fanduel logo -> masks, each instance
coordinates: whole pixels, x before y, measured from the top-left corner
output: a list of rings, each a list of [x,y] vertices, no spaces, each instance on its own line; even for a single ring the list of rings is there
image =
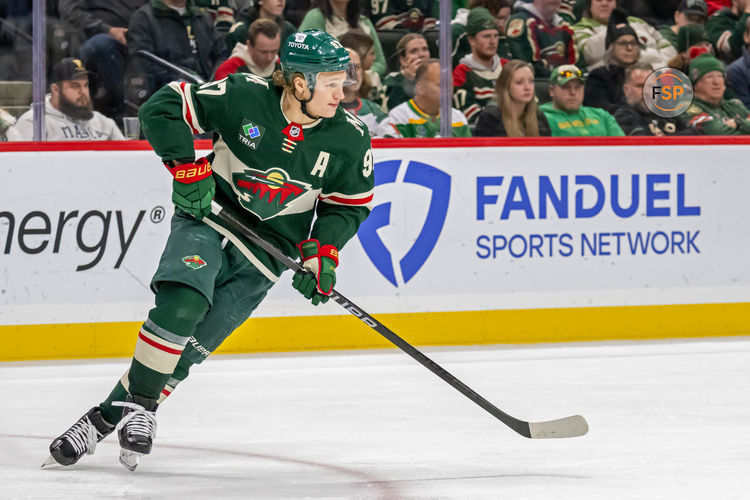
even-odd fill
[[[404,256],[398,261],[404,284],[410,281],[427,261],[438,240],[444,224],[449,205],[451,182],[450,175],[432,166],[416,161],[403,162],[399,160],[389,160],[375,163],[374,170],[375,179],[374,183],[376,187],[380,185],[395,183],[401,167],[405,167],[403,182],[418,185],[431,190],[431,197],[426,219],[414,243]],[[376,206],[359,228],[358,237],[368,257],[379,271],[389,282],[398,287],[392,254],[377,233],[378,229],[388,226],[390,222],[391,203],[387,202]]]

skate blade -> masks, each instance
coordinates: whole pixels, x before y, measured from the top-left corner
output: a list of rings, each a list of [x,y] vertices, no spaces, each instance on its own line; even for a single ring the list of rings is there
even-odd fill
[[[119,459],[120,463],[126,468],[131,471],[135,470],[139,463],[143,454],[129,450],[121,449]]]
[[[50,455],[48,457],[42,465],[41,463],[41,468],[43,469],[58,465],[59,465],[57,461]]]

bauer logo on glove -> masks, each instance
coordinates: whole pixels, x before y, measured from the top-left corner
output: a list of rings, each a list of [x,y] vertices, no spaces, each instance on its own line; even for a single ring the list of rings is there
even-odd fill
[[[211,165],[206,158],[201,158],[193,163],[186,163],[172,167],[165,163],[166,167],[174,177],[173,184],[172,200],[175,206],[200,220],[211,212],[211,202],[215,194],[215,183],[213,179]]]

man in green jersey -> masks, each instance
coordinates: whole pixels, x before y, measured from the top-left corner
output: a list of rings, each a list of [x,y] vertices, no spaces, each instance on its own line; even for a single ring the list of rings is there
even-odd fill
[[[747,21],[750,16],[750,0],[731,0],[731,7],[722,8],[711,15],[706,22],[705,29],[707,35],[709,39],[714,46],[717,57],[729,63],[735,60],[742,55],[743,39],[744,28]]]
[[[440,137],[441,120],[440,111],[440,70],[439,59],[427,59],[420,64],[416,71],[415,97],[392,109],[384,123],[392,128],[396,137],[411,138],[427,138]],[[466,118],[459,110],[452,108],[451,119],[451,137],[470,137],[471,133]]]
[[[471,53],[461,59],[459,64],[453,69],[453,105],[465,115],[470,124],[475,124],[481,111],[495,96],[495,84],[507,59],[502,59],[496,54],[499,37],[495,18],[484,7],[475,7],[469,14],[466,30],[471,48]]]
[[[369,214],[373,193],[373,160],[367,127],[353,115],[339,107],[344,85],[351,81],[352,70],[348,51],[328,33],[313,30],[289,35],[281,54],[281,70],[274,73],[274,83],[248,73],[233,74],[224,79],[197,86],[175,81],[160,90],[139,110],[143,132],[174,178],[172,199],[176,207],[169,238],[151,285],[156,294],[155,304],[139,332],[132,364],[105,401],[90,410],[51,444],[49,464],[71,465],[117,427],[123,465],[134,471],[142,455],[150,453],[155,431],[155,411],[160,403],[188,373],[190,366],[204,360],[234,330],[247,319],[285,269],[282,263],[217,219],[210,211],[213,199],[287,254],[299,254],[307,272],[295,274],[292,285],[315,305],[327,301],[334,285],[339,251]],[[216,132],[213,151],[208,157],[194,160],[193,133]]]
[[[710,54],[702,54],[692,60],[689,67],[689,76],[693,85],[694,93],[694,99],[690,107],[679,118],[682,123],[696,134],[717,135],[750,135],[750,112],[739,99],[725,99],[724,94],[726,89],[724,64]]]
[[[584,96],[584,78],[580,69],[574,65],[563,65],[554,69],[550,79],[550,91],[551,101],[540,106],[540,110],[543,112],[549,123],[552,136],[623,136],[624,133],[613,116],[602,108],[583,106]]]

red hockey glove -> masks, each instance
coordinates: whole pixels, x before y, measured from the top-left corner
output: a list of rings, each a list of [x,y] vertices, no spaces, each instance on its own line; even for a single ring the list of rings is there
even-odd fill
[[[338,264],[338,250],[332,245],[321,245],[317,239],[308,239],[297,245],[300,252],[302,263],[307,272],[297,272],[293,278],[293,287],[299,291],[306,298],[311,300],[313,305],[327,302],[336,281],[335,270]]]
[[[165,165],[174,178],[173,185],[172,201],[177,207],[200,220],[211,212],[211,202],[215,194],[215,182],[211,176],[212,172],[211,166],[206,158],[201,158],[194,163],[187,163],[175,166]]]

